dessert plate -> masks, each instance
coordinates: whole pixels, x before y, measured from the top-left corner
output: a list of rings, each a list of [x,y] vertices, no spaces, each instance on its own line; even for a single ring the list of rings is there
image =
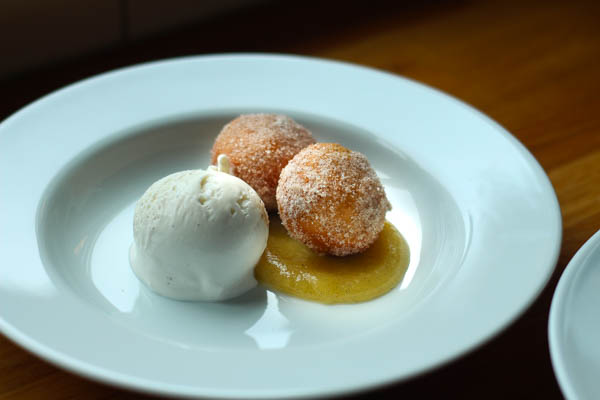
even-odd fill
[[[549,343],[552,362],[557,379],[565,397],[570,400],[600,399],[600,383],[597,378],[600,373],[600,349],[597,342],[600,337],[600,249],[600,232],[596,232],[581,248],[567,266],[560,279],[553,297],[549,321]]]
[[[54,364],[90,378],[131,389],[167,395],[258,398],[329,395],[352,392],[406,379],[463,355],[501,331],[531,304],[548,280],[557,259],[561,237],[560,211],[552,186],[537,162],[518,141],[499,125],[464,103],[424,85],[387,73],[354,65],[302,57],[266,55],[220,55],[167,60],[126,68],[81,81],[34,102],[0,124],[0,331],[18,344]],[[394,209],[387,216],[406,238],[412,257],[404,281],[388,294],[368,303],[328,306],[292,298],[258,288],[232,301],[217,303],[193,303],[168,300],[150,292],[133,275],[128,264],[128,248],[132,240],[133,204],[152,182],[174,171],[206,167],[213,139],[227,121],[244,112],[277,112],[289,115],[313,131],[318,141],[335,141],[365,154],[378,172]]]

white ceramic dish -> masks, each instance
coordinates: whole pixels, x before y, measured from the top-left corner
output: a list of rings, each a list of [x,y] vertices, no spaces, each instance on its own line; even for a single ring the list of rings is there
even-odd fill
[[[0,239],[0,330],[15,342],[59,366],[94,379],[137,390],[170,395],[257,398],[341,394],[405,379],[450,361],[476,347],[511,323],[537,296],[553,270],[560,246],[561,222],[557,200],[546,175],[526,149],[496,123],[470,107],[442,93],[398,76],[353,65],[300,57],[259,55],[225,55],[185,58],[142,65],[111,72],[68,86],[26,107],[0,124]],[[257,289],[234,301],[210,304],[171,301],[152,294],[135,279],[127,263],[133,204],[151,182],[173,171],[206,166],[211,143],[223,124],[238,114],[253,111],[275,111],[288,114],[311,129],[320,141],[336,141],[366,154],[381,177],[394,209],[388,215],[407,239],[412,256],[409,272],[401,285],[383,298],[357,305],[324,306]]]
[[[598,343],[600,335],[600,230],[586,242],[569,263],[561,277],[552,300],[549,322],[549,343],[552,362],[556,377],[567,400],[594,400],[600,398],[600,347]]]

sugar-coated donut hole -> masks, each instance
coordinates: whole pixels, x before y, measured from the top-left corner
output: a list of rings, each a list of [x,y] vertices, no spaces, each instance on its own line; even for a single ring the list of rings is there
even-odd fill
[[[276,198],[280,217],[289,234],[317,252],[340,256],[356,253],[366,250],[377,238],[383,228],[386,213],[391,207],[384,190],[375,172],[364,155],[334,143],[318,143],[306,147],[293,157],[281,173],[276,193]]]
[[[310,131],[286,116],[273,114],[245,114],[236,118],[225,126],[215,140],[211,153],[211,163],[216,164],[218,155],[223,154],[228,156],[232,168],[231,173],[248,183],[259,195],[263,201],[267,210],[273,211],[277,210],[276,190],[281,170],[285,167],[291,158],[303,148],[315,142]]]

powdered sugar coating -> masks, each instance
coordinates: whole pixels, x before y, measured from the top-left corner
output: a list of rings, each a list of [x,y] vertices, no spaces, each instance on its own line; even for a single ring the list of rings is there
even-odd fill
[[[297,154],[282,171],[276,193],[279,212],[282,222],[291,236],[318,252],[341,256],[357,253],[365,250],[376,240],[384,225],[386,212],[391,208],[380,180],[364,155],[334,143],[318,143],[307,147]]]
[[[226,154],[229,158],[232,168],[231,173],[248,183],[260,196],[268,211],[274,211],[278,208],[275,196],[279,177],[281,171],[292,157],[305,147],[315,142],[310,131],[286,116],[273,114],[246,114],[238,117],[226,125],[224,127],[216,139],[211,152],[213,165],[219,154]]]

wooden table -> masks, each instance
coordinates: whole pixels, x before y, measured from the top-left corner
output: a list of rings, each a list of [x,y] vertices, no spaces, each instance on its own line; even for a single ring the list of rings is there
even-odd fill
[[[445,91],[471,104],[496,120],[516,136],[535,156],[549,175],[559,198],[564,222],[563,241],[559,262],[547,287],[531,308],[511,326],[490,342],[459,360],[416,379],[356,396],[360,398],[376,397],[488,399],[527,398],[560,399],[561,395],[551,367],[547,339],[547,319],[552,295],[560,274],[576,251],[600,226],[600,2],[535,1],[513,2],[460,1],[430,1],[385,3],[373,0],[354,6],[335,1],[324,6],[312,1],[304,1],[301,5],[283,4],[259,6],[203,24],[70,61],[54,67],[30,72],[0,84],[0,120],[40,96],[70,82],[110,69],[142,61],[180,55],[236,51],[267,51],[305,54],[354,62],[379,68],[410,77]],[[74,398],[97,399],[119,398],[138,399],[146,397],[88,381],[46,364],[0,336],[0,399],[55,399]]]

